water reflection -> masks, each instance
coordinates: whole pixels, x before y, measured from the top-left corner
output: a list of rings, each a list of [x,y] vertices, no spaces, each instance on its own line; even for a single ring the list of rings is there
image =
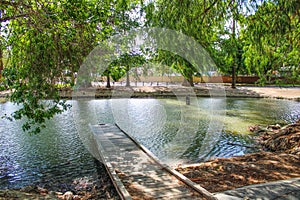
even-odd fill
[[[0,122],[0,188],[16,188],[34,184],[45,185],[50,184],[54,187],[65,188],[60,185],[67,182],[72,183],[73,179],[80,177],[97,176],[96,167],[93,159],[89,152],[83,146],[77,134],[72,116],[71,111],[68,111],[47,122],[47,128],[37,135],[31,136],[22,132],[21,125],[22,121],[16,121],[12,122],[2,119]],[[17,107],[11,103],[1,104],[1,111],[0,115],[2,116],[6,113],[12,113]]]
[[[259,124],[266,125],[276,123],[286,124],[295,121],[300,115],[300,103],[292,101],[263,99],[226,99],[198,98],[198,105],[187,106],[176,99],[125,99],[103,100],[86,100],[70,101],[73,106],[72,110],[64,113],[47,122],[47,127],[40,135],[30,136],[22,132],[20,121],[12,122],[0,119],[0,188],[17,187],[39,183],[46,184],[50,181],[60,184],[84,176],[90,176],[96,173],[96,166],[90,153],[99,158],[89,126],[90,124],[105,123],[117,123],[124,130],[132,135],[161,159],[167,162],[178,160],[193,162],[212,157],[228,157],[248,153],[256,150],[247,146],[253,146],[253,138],[247,128],[252,125]],[[0,105],[0,116],[15,110],[16,106],[8,102]],[[210,142],[203,142],[207,133],[211,133]],[[216,133],[212,127],[220,126],[222,131]],[[220,138],[213,136],[219,134]],[[86,145],[87,150],[82,143]],[[218,113],[211,112],[213,110]]]
[[[87,137],[88,119],[95,120],[99,123],[117,123],[125,132],[129,133],[133,136],[141,143],[147,147],[162,160],[166,162],[172,162],[176,160],[193,162],[207,159],[211,157],[227,157],[244,154],[255,150],[244,146],[250,146],[253,142],[251,134],[248,130],[249,126],[257,124],[266,125],[272,123],[279,123],[284,124],[294,121],[299,114],[299,102],[280,100],[258,99],[228,99],[198,98],[198,105],[186,106],[184,102],[176,99],[125,99],[99,100],[80,102],[76,102],[77,106],[87,106],[95,111],[88,113],[84,112],[84,117],[79,117],[86,119],[77,124],[83,132],[83,138]],[[91,141],[86,140],[87,146],[92,146]],[[97,113],[95,117],[93,112]],[[214,130],[223,130],[218,132]]]

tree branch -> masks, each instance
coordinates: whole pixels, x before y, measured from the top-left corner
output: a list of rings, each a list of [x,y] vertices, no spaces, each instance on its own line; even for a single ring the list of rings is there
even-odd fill
[[[1,5],[14,6],[12,7],[23,6],[29,8],[31,8],[31,6],[24,4],[20,2],[5,1],[1,1],[0,4]]]
[[[25,17],[29,16],[30,13],[25,13],[27,14],[21,14],[13,16],[0,18],[0,23],[5,22],[11,20],[17,19],[18,18]]]

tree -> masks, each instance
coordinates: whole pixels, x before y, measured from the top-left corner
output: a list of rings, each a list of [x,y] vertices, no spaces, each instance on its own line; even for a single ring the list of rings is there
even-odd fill
[[[125,53],[120,55],[116,61],[114,63],[115,69],[118,69],[119,72],[122,72],[118,74],[121,75],[121,73],[125,71],[126,75],[126,87],[130,87],[129,70],[133,67],[137,67],[142,65],[146,62],[146,58],[142,54],[133,52],[128,52],[130,53]],[[121,76],[116,76],[119,77]]]
[[[220,38],[220,40],[218,43],[218,48],[213,52],[212,56],[218,67],[219,71],[225,74],[231,74],[232,76],[232,68],[234,60],[234,56],[236,52],[236,56],[235,58],[236,66],[236,75],[241,74],[249,74],[247,70],[246,69],[243,54],[244,56],[243,46],[244,48],[244,41],[239,37],[237,38],[236,39],[236,47],[233,48],[232,43],[233,43],[232,38]]]
[[[55,87],[58,81],[65,81],[64,71],[69,71],[72,75],[71,86],[75,79],[74,75],[78,70],[83,60],[95,46],[99,45],[101,41],[107,38],[116,32],[121,19],[117,17],[119,14],[119,1],[93,1],[78,0],[70,2],[66,0],[60,1],[54,0],[50,1],[42,0],[26,0],[22,1],[1,1],[0,8],[3,12],[0,21],[7,23],[6,30],[8,34],[4,37],[7,42],[6,48],[9,52],[9,65],[4,69],[3,74],[6,86],[11,90],[10,100],[23,106],[11,116],[15,119],[20,119],[27,116],[27,121],[23,126],[23,130],[35,133],[39,132],[40,128],[44,126],[45,120],[51,118],[56,114],[62,112],[70,107],[66,102],[60,99],[59,88]]]
[[[159,0],[147,5],[146,10],[147,26],[155,26],[172,29],[180,32],[195,39],[197,41],[211,54],[213,50],[213,44],[217,39],[218,33],[217,29],[223,22],[220,17],[224,10],[224,2],[216,0],[214,1],[206,1],[198,0],[194,1],[166,0]],[[193,85],[192,76],[197,71],[195,67],[184,59],[165,51],[159,51],[155,59],[164,63],[170,66],[172,66],[186,78],[191,86]],[[169,41],[173,43],[177,41]]]
[[[245,29],[244,28],[242,37],[246,44],[244,48],[245,52],[245,62],[249,71],[257,73],[260,77],[261,84],[263,84],[270,81],[271,76],[279,71],[284,67],[288,66],[292,70],[291,75],[295,75],[297,80],[297,74],[294,70],[299,69],[299,61],[300,57],[299,55],[300,49],[299,45],[300,37],[299,21],[300,15],[299,11],[300,5],[299,1],[287,1],[279,0],[277,1],[267,1],[262,4],[253,15],[248,16]]]
[[[163,50],[158,50],[157,54],[152,58],[153,62],[159,63],[162,65],[170,66],[172,68],[179,73],[182,74],[186,81],[183,82],[183,85],[186,86],[194,86],[193,83],[193,73],[197,71],[195,67],[190,63],[180,56],[170,52]]]
[[[217,66],[221,71],[225,71],[224,63],[230,65],[232,77],[232,87],[235,88],[235,80],[237,69],[241,70],[242,63],[241,48],[239,34],[239,28],[243,21],[243,17],[246,13],[251,11],[258,4],[254,1],[249,2],[245,0],[218,0],[206,1],[202,0],[190,1],[191,0],[184,1],[158,0],[153,3],[148,4],[146,11],[147,24],[150,26],[157,26],[176,30],[183,33],[188,36],[192,37],[204,47],[210,54],[216,62]],[[179,72],[193,85],[192,80],[192,75],[197,72],[196,68],[182,58],[182,59],[167,52],[159,51],[158,53],[157,60],[161,60],[166,64],[166,59],[169,66],[172,66]]]
[[[113,3],[114,5],[113,26],[111,27],[115,30],[114,31],[113,35],[125,35],[131,30],[140,26],[138,11],[141,6],[139,3],[143,4],[141,0],[141,2],[137,0],[117,0]],[[112,61],[107,68],[102,74],[103,75],[107,77],[107,88],[110,88],[110,77],[112,77],[114,81],[120,80],[119,79],[124,75],[124,71],[128,72],[130,68],[128,64],[124,64],[126,63],[124,55],[128,55],[126,53],[118,52],[116,53],[119,54],[116,59]],[[123,47],[119,47],[120,52],[122,48]],[[124,65],[120,65],[120,63],[123,63]]]
[[[1,82],[2,74],[2,70],[4,69],[3,58],[3,56],[2,43],[0,40],[0,80]]]
[[[111,87],[110,82],[110,76],[114,81],[118,81],[121,78],[126,74],[126,70],[125,67],[120,65],[119,60],[120,59],[115,59],[114,61],[110,63],[108,68],[103,72],[103,75],[107,77],[107,83],[106,87],[109,88]]]
[[[2,70],[4,69],[3,58],[3,49],[4,51],[3,45],[4,47],[3,43],[2,30],[2,24],[0,21],[0,34],[1,32],[0,37],[0,82],[2,79]],[[0,18],[2,18],[2,14],[3,12],[1,8],[0,9]]]
[[[237,16],[236,0],[232,0],[231,13],[232,11],[232,42],[233,48],[234,50],[232,54],[233,56],[232,73],[232,83],[231,87],[235,89],[236,87],[236,60],[237,58],[236,53],[237,49],[236,40],[236,14]]]

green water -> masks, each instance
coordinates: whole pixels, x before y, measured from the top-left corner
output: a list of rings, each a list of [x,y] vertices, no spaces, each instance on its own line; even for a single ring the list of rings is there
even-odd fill
[[[253,146],[253,135],[247,127],[259,124],[263,126],[276,123],[285,124],[295,121],[300,115],[300,103],[298,102],[284,100],[258,99],[224,99],[198,98],[195,103],[189,106],[185,105],[185,101],[181,101],[177,99],[125,99],[103,100],[84,101],[76,102],[73,108],[77,114],[76,118],[87,119],[76,122],[78,131],[86,146],[91,147],[87,138],[92,134],[87,131],[87,121],[93,124],[98,123],[116,123],[126,132],[130,134],[149,149],[163,161],[168,163],[181,162],[192,162],[204,160],[214,157],[229,157],[252,152],[258,150],[254,148],[248,148],[245,146]],[[78,114],[87,108],[93,112]]]
[[[30,136],[21,132],[21,121],[12,122],[1,119],[0,124],[0,188],[13,188],[36,184],[46,185],[50,182],[60,187],[67,182],[71,183],[77,178],[96,176],[96,165],[91,153],[95,155],[96,149],[92,140],[89,124],[106,123],[116,123],[124,130],[133,136],[148,148],[164,162],[192,162],[217,157],[228,157],[253,152],[257,149],[244,147],[253,145],[253,135],[248,131],[248,127],[257,124],[265,125],[277,123],[284,124],[295,121],[300,115],[300,103],[295,101],[263,99],[221,99],[200,98],[192,100],[191,106],[186,106],[184,102],[176,99],[127,99],[105,100],[86,100],[70,101],[73,105],[72,110],[64,113],[47,122],[47,128],[38,135]],[[0,104],[0,115],[12,113],[17,107],[9,102]],[[209,139],[203,144],[204,138]]]

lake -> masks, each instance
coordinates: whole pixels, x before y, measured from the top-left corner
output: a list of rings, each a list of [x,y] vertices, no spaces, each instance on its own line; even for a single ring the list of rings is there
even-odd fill
[[[58,187],[66,183],[71,183],[83,177],[97,177],[96,163],[92,155],[97,156],[96,148],[93,142],[89,125],[100,123],[116,123],[125,131],[130,134],[154,153],[160,159],[164,162],[171,164],[184,162],[191,163],[218,157],[230,157],[258,151],[254,146],[254,135],[248,131],[248,127],[258,124],[265,126],[273,123],[285,124],[293,122],[300,116],[300,102],[270,99],[247,99],[229,98],[225,99],[203,98],[192,99],[191,105],[185,105],[185,101],[169,98],[171,99],[117,99],[95,100],[77,100],[69,101],[73,106],[71,110],[56,116],[51,120],[47,121],[47,127],[40,134],[31,136],[21,131],[22,121],[11,122],[3,119],[0,122],[0,188],[16,188],[36,184],[47,186],[50,181]],[[14,104],[7,102],[0,105],[0,114],[11,113],[18,107]]]

